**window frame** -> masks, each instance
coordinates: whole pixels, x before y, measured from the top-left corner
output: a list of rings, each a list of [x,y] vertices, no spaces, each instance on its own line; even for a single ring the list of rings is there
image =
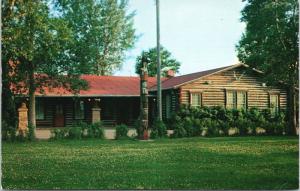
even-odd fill
[[[271,115],[274,116],[278,115],[278,114],[280,111],[280,93],[272,92],[270,93],[269,91],[269,107]],[[275,107],[275,112],[272,112],[273,107],[271,107],[271,103],[272,105],[271,100],[272,100],[271,98],[272,96],[276,96],[277,98],[277,107]]]
[[[203,95],[202,97],[203,93],[200,91],[190,91],[190,101],[189,99],[190,103],[190,106],[193,107],[202,107],[203,105]],[[193,105],[193,94],[195,94],[199,96],[199,100],[197,101],[199,101],[199,105]]]
[[[225,89],[225,108],[228,109],[246,109],[247,111],[248,107],[248,91],[246,90],[239,90],[229,89],[231,90]],[[244,94],[244,107],[240,107],[239,101],[239,97],[238,94],[240,93]],[[228,93],[232,93],[232,107],[229,107],[228,100],[229,100],[228,97]]]
[[[75,101],[74,102],[74,119],[78,120],[82,120],[85,119],[85,107],[86,109],[85,105],[85,101],[83,100],[77,100]],[[78,106],[81,112],[81,108],[80,104],[82,103],[83,105],[83,109],[81,114],[80,115],[76,112],[78,112],[77,108]],[[77,105],[78,104],[80,105]]]

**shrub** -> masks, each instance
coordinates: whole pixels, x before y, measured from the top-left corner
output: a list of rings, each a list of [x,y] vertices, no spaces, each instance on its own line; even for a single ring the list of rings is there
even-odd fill
[[[155,139],[159,137],[158,135],[158,131],[159,130],[155,129],[152,128],[150,135],[151,140],[152,139]]]
[[[128,128],[125,124],[121,124],[121,125],[116,126],[116,139],[127,138]]]
[[[193,135],[196,136],[201,136],[202,130],[202,125],[201,120],[197,118],[198,119],[194,119],[193,122]]]
[[[230,126],[228,122],[224,121],[219,121],[218,124],[219,131],[220,129],[222,131],[224,135],[228,135],[228,133]]]
[[[239,117],[235,122],[235,126],[238,130],[240,135],[244,135],[243,136],[248,134],[249,130],[249,125],[250,121],[241,117]]]
[[[285,127],[285,123],[269,122],[265,122],[263,127],[265,130],[267,135],[282,135],[284,131]]]
[[[90,125],[87,126],[87,132],[86,137],[89,138],[100,138],[100,139],[104,138],[104,132],[102,127],[103,127],[102,123],[101,122],[97,122],[95,123],[94,123]]]
[[[205,118],[202,123],[203,129],[206,129],[206,136],[218,136],[219,134],[218,125],[219,125],[217,121],[215,120],[213,120],[209,118]]]
[[[184,130],[183,124],[184,123],[180,122],[175,126],[174,131],[174,132],[172,136],[172,137],[177,138],[187,137],[186,136],[187,134],[185,128]]]
[[[138,138],[143,138],[144,134],[142,127],[142,122],[139,117],[134,123],[134,127],[136,130]]]
[[[65,128],[63,129],[55,129],[51,130],[51,136],[50,140],[58,140],[65,139],[67,137],[69,130],[70,129]]]
[[[163,121],[159,120],[155,120],[152,126],[152,130],[150,136],[150,137],[154,139],[155,138],[162,138],[167,136],[167,130],[165,125]]]
[[[82,128],[78,126],[74,126],[70,128],[69,127],[68,138],[71,139],[81,139],[82,137],[82,133],[83,135],[82,130]]]
[[[7,124],[7,122],[3,120],[1,123],[2,124],[1,129],[2,127],[2,140],[5,141],[15,141],[16,139],[16,128],[11,126]]]
[[[189,137],[193,136],[194,134],[194,125],[192,119],[189,117],[185,117],[183,121],[183,128],[184,128],[186,132],[186,136]]]

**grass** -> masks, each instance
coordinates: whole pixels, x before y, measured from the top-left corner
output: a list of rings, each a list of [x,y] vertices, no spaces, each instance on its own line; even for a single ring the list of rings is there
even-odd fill
[[[294,137],[231,137],[223,138],[201,138],[165,139],[146,142],[127,140],[114,141],[106,140],[59,141],[51,142],[43,141],[31,143],[2,143],[2,185],[4,189],[297,189],[299,184],[298,179],[298,138]]]

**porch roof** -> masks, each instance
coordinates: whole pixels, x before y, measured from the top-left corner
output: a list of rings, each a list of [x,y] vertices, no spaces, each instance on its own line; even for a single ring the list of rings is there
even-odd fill
[[[122,96],[126,97],[133,96],[140,96],[140,77],[136,76],[132,77],[120,76],[108,76],[86,75],[82,75],[81,78],[87,81],[90,87],[86,90],[81,90],[77,96],[88,97],[98,97],[102,96],[104,97],[111,96],[118,97]],[[71,92],[70,92],[63,88],[50,88],[46,87],[43,94],[36,90],[36,96],[55,97],[70,97],[75,95]],[[156,81],[156,77],[148,77],[148,89],[155,85]],[[161,79],[165,80],[166,78]]]

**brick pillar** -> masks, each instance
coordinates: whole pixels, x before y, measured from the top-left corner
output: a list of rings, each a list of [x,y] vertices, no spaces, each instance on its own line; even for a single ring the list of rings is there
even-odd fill
[[[95,100],[95,103],[92,109],[92,123],[99,122],[101,121],[101,108],[99,106],[100,98],[99,100]]]
[[[28,129],[28,114],[27,112],[28,110],[25,103],[22,103],[21,107],[18,110],[18,118],[19,120],[18,125],[18,129],[19,133],[24,135],[25,133]]]

